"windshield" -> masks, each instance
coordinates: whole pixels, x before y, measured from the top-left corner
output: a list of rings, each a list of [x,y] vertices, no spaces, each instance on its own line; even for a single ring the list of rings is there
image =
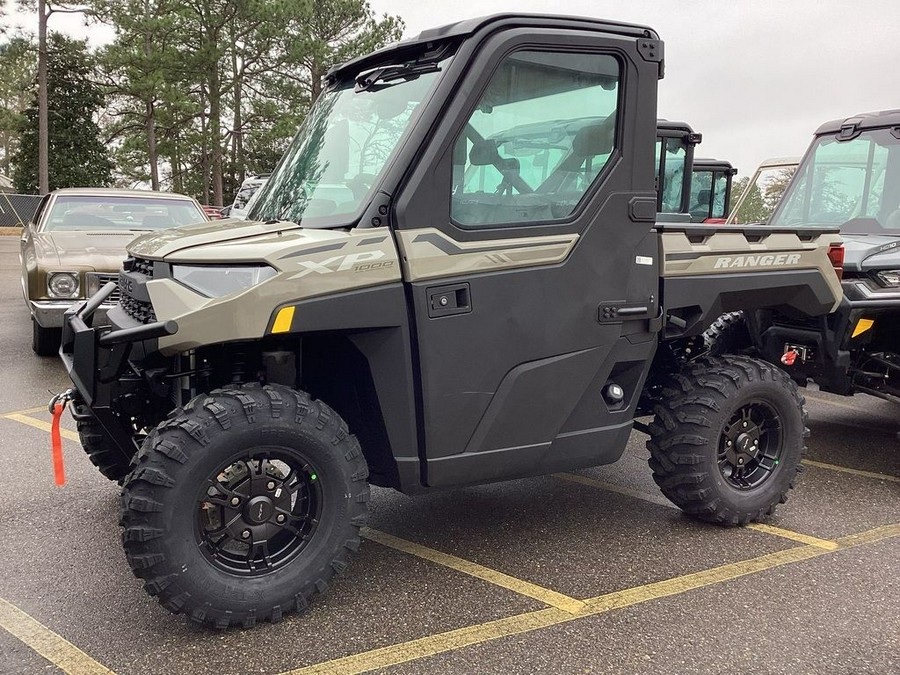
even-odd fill
[[[838,141],[836,136],[822,137],[816,140],[801,164],[782,201],[771,220],[773,226],[840,226],[844,232],[862,234],[900,234],[900,135],[888,128],[862,132],[850,141]]]
[[[687,149],[683,139],[674,137],[662,138],[658,137],[656,145],[656,163],[658,171],[658,211],[662,213],[682,213],[682,197]],[[661,149],[664,142],[666,150],[665,155],[661,158]]]
[[[385,68],[387,80],[368,81],[364,86],[354,81],[344,82],[324,92],[313,107],[292,143],[266,184],[252,202],[248,216],[250,220],[288,220],[302,223],[307,227],[329,227],[348,224],[362,211],[389,159],[410,126],[421,104],[427,97],[449,59],[444,59],[432,69],[406,73],[398,66],[399,76]]]
[[[192,200],[161,197],[124,197],[104,195],[88,196],[59,195],[55,199],[42,231],[125,230],[153,230],[184,226],[209,220],[203,212]]]
[[[258,183],[254,183],[241,188],[236,195],[232,207],[234,209],[243,209],[248,206],[249,203],[254,194],[264,185],[264,181]]]

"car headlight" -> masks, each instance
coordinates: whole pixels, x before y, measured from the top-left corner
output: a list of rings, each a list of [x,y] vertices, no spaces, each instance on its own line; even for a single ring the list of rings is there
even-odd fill
[[[265,265],[255,266],[251,265],[235,266],[173,265],[172,270],[174,279],[191,289],[205,296],[214,298],[245,290],[262,282],[276,275],[277,271],[272,267]]]
[[[876,276],[881,285],[892,288],[900,287],[900,270],[885,270],[883,271],[876,272]]]
[[[47,287],[49,296],[56,298],[74,298],[78,297],[80,285],[78,273],[74,272],[53,272],[48,275],[47,280]]]

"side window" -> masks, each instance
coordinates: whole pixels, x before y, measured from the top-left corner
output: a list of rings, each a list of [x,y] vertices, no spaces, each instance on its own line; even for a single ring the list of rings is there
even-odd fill
[[[716,172],[713,183],[712,205],[711,214],[711,218],[727,218],[725,199],[728,183],[728,175],[723,172]]]
[[[661,188],[661,206],[660,211],[664,213],[680,213],[682,209],[682,193],[685,169],[686,149],[683,139],[677,138],[666,138],[665,143],[666,153],[665,158],[663,182]]]
[[[569,217],[607,163],[615,147],[620,71],[619,61],[610,55],[565,52],[519,51],[507,57],[496,72],[454,146],[451,218],[460,225],[471,228],[553,221]]]
[[[713,171],[694,171],[692,177],[689,211],[693,218],[704,218],[708,217],[713,179]]]

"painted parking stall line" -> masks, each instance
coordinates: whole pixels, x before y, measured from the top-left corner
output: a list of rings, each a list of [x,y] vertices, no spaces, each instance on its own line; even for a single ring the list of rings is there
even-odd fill
[[[370,528],[364,528],[361,533],[365,538],[391,548],[435,563],[474,577],[524,596],[534,599],[570,614],[578,614],[585,609],[585,602],[552,590],[489,568],[468,560],[449,554]]]
[[[699,572],[603,595],[585,601],[586,608],[576,615],[554,608],[525,613],[489,622],[425,637],[288,671],[281,675],[354,675],[401,664],[519,634],[526,633],[666,597],[682,594],[690,591],[723,583],[746,576],[832,554],[837,551],[876,543],[900,536],[900,523],[837,539],[835,552],[815,545],[804,545]]]
[[[74,645],[14,605],[0,597],[0,627],[16,638],[65,673],[72,675],[115,675],[112,671],[101,664]]]
[[[13,413],[2,416],[3,418],[18,422],[44,431],[50,434],[51,430],[51,423],[20,413]],[[77,433],[66,429],[60,429],[61,437],[78,442],[80,440]]]
[[[809,466],[826,470],[844,473],[857,476],[896,483],[900,483],[900,477],[889,474],[885,474],[861,470],[812,460],[803,460],[803,464]]]

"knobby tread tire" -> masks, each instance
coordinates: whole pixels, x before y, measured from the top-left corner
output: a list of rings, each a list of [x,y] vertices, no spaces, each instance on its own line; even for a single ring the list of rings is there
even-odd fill
[[[737,354],[750,350],[753,346],[744,312],[738,311],[722,315],[713,322],[703,335],[708,356],[720,356],[726,354]]]
[[[356,437],[350,433],[343,419],[323,402],[311,399],[306,393],[279,385],[244,384],[227,386],[199,396],[175,411],[147,435],[134,461],[134,469],[125,480],[121,499],[120,522],[126,558],[135,575],[143,580],[145,590],[171,612],[185,614],[192,622],[220,629],[232,626],[249,627],[261,621],[278,622],[285,613],[305,611],[314,596],[325,592],[333,577],[345,569],[350,555],[360,547],[360,530],[368,520],[369,485],[367,464]],[[197,487],[186,480],[197,467],[213,461],[213,455],[244,431],[253,435],[295,432],[318,443],[313,450],[324,454],[339,470],[335,476],[318,478],[340,488],[334,493],[341,499],[339,516],[323,513],[318,530],[300,556],[278,570],[253,579],[267,582],[252,594],[247,592],[248,577],[231,576],[216,570],[212,564],[179,548],[176,520],[189,519],[193,525],[196,511],[173,508],[175,502],[188,503],[178,492],[195,495]],[[223,597],[222,588],[235,591],[231,597]],[[292,574],[288,584],[284,574]]]
[[[651,455],[649,462],[655,481],[665,496],[691,516],[710,522],[732,526],[763,520],[774,512],[777,504],[785,502],[802,468],[800,463],[806,451],[806,439],[809,435],[804,399],[790,377],[777,367],[750,357],[733,355],[717,357],[705,357],[685,364],[680,371],[666,376],[662,381],[661,395],[654,407],[654,416],[647,445]],[[777,408],[783,427],[783,448],[780,462],[771,476],[757,488],[741,492],[726,483],[718,467],[717,454],[723,426],[746,396],[763,397]]]
[[[103,476],[121,485],[131,469],[131,459],[124,456],[108,437],[103,429],[96,420],[85,419],[76,421],[77,431],[79,435],[80,442],[90,460]]]

